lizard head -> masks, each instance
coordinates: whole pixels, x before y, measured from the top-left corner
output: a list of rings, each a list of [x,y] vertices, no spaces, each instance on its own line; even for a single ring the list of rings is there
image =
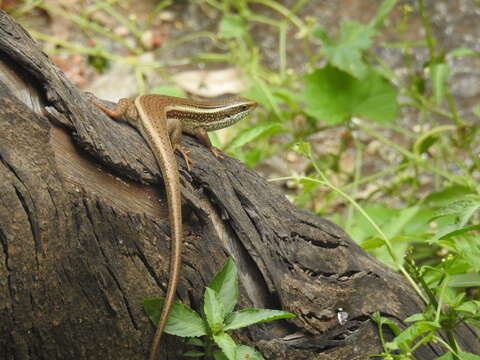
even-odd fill
[[[247,117],[257,106],[257,102],[244,98],[236,97],[234,98],[230,98],[216,104],[215,106],[216,110],[209,115],[210,120],[204,126],[207,131],[221,129],[230,126]]]

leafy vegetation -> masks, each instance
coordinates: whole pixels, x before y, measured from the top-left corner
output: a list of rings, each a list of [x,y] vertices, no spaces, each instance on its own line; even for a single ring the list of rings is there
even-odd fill
[[[202,350],[187,351],[184,355],[188,357],[204,357],[217,360],[237,360],[244,359],[263,360],[263,356],[254,349],[244,345],[237,345],[227,332],[259,323],[295,317],[295,315],[284,311],[264,309],[247,309],[234,311],[237,302],[238,292],[238,279],[237,270],[232,260],[228,259],[223,267],[206,288],[203,299],[202,314],[196,312],[182,303],[174,302],[173,306],[166,325],[165,332],[174,335],[182,337],[190,337],[186,343]],[[153,323],[157,325],[159,320],[164,299],[145,299],[144,304],[145,311]],[[197,338],[203,336],[204,340]]]
[[[219,17],[217,31],[185,35],[157,49],[147,49],[142,40],[144,28],[115,10],[115,2],[92,1],[95,5],[75,16],[41,1],[26,1],[12,12],[20,18],[36,7],[70,20],[87,33],[109,38],[130,55],[117,55],[100,46],[84,47],[30,30],[35,37],[57,46],[56,51],[87,54],[92,64],[102,70],[111,62],[126,62],[135,68],[140,91],[145,91],[144,77],[145,69],[162,69],[166,64],[157,60],[162,51],[202,37],[212,39],[218,46],[219,52],[201,52],[193,58],[177,60],[182,64],[195,62],[228,63],[242,70],[247,86],[244,96],[254,99],[262,105],[251,123],[240,123],[231,138],[222,145],[229,154],[237,157],[250,166],[254,166],[271,157],[290,158],[303,163],[304,172],[271,180],[286,186],[292,201],[334,221],[343,228],[366,250],[404,275],[425,302],[425,310],[406,319],[411,325],[404,328],[374,313],[372,317],[379,325],[384,352],[377,355],[387,359],[414,359],[413,351],[427,341],[441,342],[447,352],[441,359],[479,359],[479,356],[462,352],[452,330],[462,321],[480,327],[480,226],[479,222],[480,192],[479,180],[480,168],[478,124],[480,105],[460,112],[451,89],[452,62],[457,59],[480,56],[480,52],[465,47],[447,51],[440,47],[430,24],[430,16],[423,0],[417,0],[411,5],[392,0],[383,0],[368,24],[344,20],[336,30],[326,30],[312,18],[300,18],[298,14],[308,1],[298,0],[290,9],[273,0],[195,0],[202,9]],[[176,303],[173,311],[190,327],[176,329],[172,322],[167,325],[167,332],[183,336],[206,335],[209,342],[191,342],[204,347],[202,352],[217,356],[211,347],[215,342],[229,360],[233,347],[238,352],[254,350],[236,346],[225,332],[237,323],[246,324],[241,315],[232,316],[233,300],[227,300],[218,285],[211,284],[204,295],[204,319],[190,309]],[[278,67],[265,67],[265,55],[253,34],[260,25],[278,34]],[[132,42],[100,28],[89,16],[96,11],[105,11],[130,30]],[[287,36],[292,30],[306,61],[303,73],[289,69],[287,53]],[[378,48],[394,50],[402,54],[402,73],[379,56]],[[411,40],[407,33],[412,19],[418,19],[423,31],[422,38]],[[387,22],[401,41],[393,43],[383,42]],[[424,51],[428,57],[419,68],[413,60],[413,51]],[[160,301],[146,302],[146,313],[158,312]],[[160,1],[151,17],[171,5],[173,1]],[[267,9],[276,16],[265,17],[252,7]],[[178,88],[157,88],[158,93],[178,93]],[[155,60],[143,61],[141,55],[148,51],[152,52]],[[318,138],[333,145],[328,151],[316,142]],[[396,336],[390,341],[384,340],[383,333],[388,330]],[[448,335],[445,342],[439,335],[440,329]],[[391,11],[396,11],[395,21],[388,17]],[[256,318],[251,311],[247,317]]]

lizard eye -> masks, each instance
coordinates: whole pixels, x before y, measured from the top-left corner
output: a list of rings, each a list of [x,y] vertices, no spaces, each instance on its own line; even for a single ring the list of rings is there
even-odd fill
[[[247,110],[247,105],[242,105],[241,108],[242,112],[243,111]]]

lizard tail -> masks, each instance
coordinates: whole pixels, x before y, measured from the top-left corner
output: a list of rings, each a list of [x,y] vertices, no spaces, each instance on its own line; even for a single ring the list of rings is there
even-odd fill
[[[157,327],[153,342],[152,342],[149,360],[158,360],[158,348],[162,334],[165,328],[170,311],[172,307],[175,296],[177,286],[179,281],[181,269],[181,256],[183,240],[183,229],[181,209],[181,193],[179,179],[179,174],[174,157],[173,150],[170,148],[164,151],[168,154],[164,154],[159,159],[168,161],[169,166],[165,166],[157,157],[165,184],[166,194],[169,211],[169,220],[171,232],[170,276],[164,303]],[[173,159],[170,161],[167,159]]]
[[[149,360],[157,360],[158,347],[161,339],[162,334],[165,328],[168,317],[174,301],[176,290],[180,275],[181,262],[182,236],[182,218],[180,213],[178,216],[172,216],[172,212],[170,209],[171,243],[170,270],[170,277],[166,294],[153,342],[152,342]],[[173,210],[176,206],[171,207],[167,189],[167,200],[169,204],[169,208]],[[178,198],[180,198],[180,193],[178,190]],[[178,207],[178,211],[180,212],[182,208]]]

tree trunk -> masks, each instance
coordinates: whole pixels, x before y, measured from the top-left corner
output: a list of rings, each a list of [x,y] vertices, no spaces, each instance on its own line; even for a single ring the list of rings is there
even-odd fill
[[[86,96],[65,79],[25,31],[0,10],[0,359],[145,359],[155,330],[142,310],[143,299],[163,296],[166,289],[170,248],[167,209],[160,175],[153,155],[139,134],[126,124],[114,122],[90,104]],[[253,326],[235,334],[239,342],[254,346],[268,359],[367,359],[369,354],[381,352],[376,326],[369,318],[376,311],[404,326],[402,319],[422,310],[422,302],[400,275],[381,264],[359,248],[343,231],[330,222],[295,208],[277,189],[235,159],[218,160],[194,139],[185,136],[183,141],[195,163],[191,172],[187,172],[184,162],[179,158],[184,204],[185,241],[182,275],[176,298],[194,308],[199,308],[204,288],[230,255],[238,267],[240,279],[240,307],[283,309],[295,313],[297,318]],[[177,337],[165,335],[161,346],[162,358],[181,359],[186,348]],[[461,325],[459,338],[464,350],[479,353],[480,348],[473,329]],[[417,359],[433,359],[442,352],[439,347],[423,346],[417,353]],[[340,308],[349,315],[347,322],[341,325],[337,319]]]

